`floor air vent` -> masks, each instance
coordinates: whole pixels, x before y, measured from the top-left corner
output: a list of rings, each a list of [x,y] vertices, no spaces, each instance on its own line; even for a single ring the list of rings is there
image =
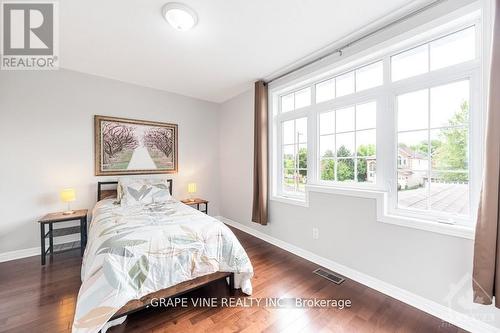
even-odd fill
[[[317,269],[312,272],[336,284],[340,284],[346,280],[342,277],[333,272],[320,268]]]

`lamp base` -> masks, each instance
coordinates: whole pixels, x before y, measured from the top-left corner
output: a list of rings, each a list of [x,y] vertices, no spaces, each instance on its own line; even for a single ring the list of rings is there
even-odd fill
[[[64,210],[63,215],[71,215],[75,213],[75,211],[73,210],[67,210],[69,211],[65,211]]]

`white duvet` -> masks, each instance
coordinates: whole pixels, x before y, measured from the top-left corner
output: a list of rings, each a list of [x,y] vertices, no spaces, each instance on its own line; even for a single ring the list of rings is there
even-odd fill
[[[248,295],[252,293],[251,279],[253,275],[253,268],[245,251],[230,229],[221,222],[207,215],[174,200],[161,204],[127,207],[117,206],[111,198],[97,203],[93,211],[93,217],[89,230],[89,238],[82,265],[82,284],[78,296],[72,332],[98,332],[114,314],[129,301],[157,291],[197,277],[219,271],[235,273],[235,286]]]

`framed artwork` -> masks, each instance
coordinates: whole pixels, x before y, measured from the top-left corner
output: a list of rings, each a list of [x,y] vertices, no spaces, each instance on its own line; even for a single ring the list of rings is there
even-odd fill
[[[95,115],[94,119],[95,167],[95,176],[164,173],[176,173],[178,166],[178,125],[174,124]]]

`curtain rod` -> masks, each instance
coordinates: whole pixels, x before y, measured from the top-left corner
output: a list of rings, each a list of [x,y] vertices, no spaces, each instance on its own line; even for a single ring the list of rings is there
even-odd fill
[[[319,57],[309,61],[290,70],[271,79],[266,81],[266,85],[300,70],[333,55],[338,53],[342,57],[343,50],[356,44],[391,27],[407,20],[440,4],[448,0],[436,0],[405,15],[381,27],[376,29],[353,40]]]

